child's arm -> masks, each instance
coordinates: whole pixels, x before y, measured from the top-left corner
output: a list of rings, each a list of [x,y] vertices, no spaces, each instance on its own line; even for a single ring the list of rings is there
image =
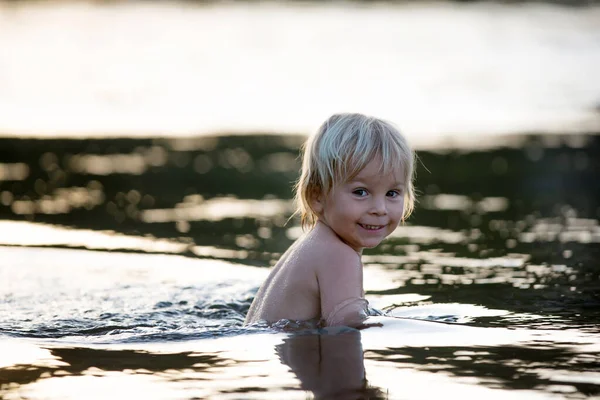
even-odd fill
[[[337,326],[342,325],[354,327],[360,327],[367,318],[367,308],[368,302],[362,297],[363,289],[362,266],[359,255],[355,252],[343,245],[328,252],[328,257],[317,270],[317,277],[321,301],[321,314],[326,326]]]

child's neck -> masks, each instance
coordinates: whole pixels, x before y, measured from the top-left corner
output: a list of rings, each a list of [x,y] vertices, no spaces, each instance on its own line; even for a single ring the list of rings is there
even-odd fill
[[[362,254],[363,248],[357,250],[353,248],[349,245],[328,225],[323,221],[319,219],[316,224],[313,230],[321,230],[334,237],[349,247],[354,251],[360,256],[362,256]]]

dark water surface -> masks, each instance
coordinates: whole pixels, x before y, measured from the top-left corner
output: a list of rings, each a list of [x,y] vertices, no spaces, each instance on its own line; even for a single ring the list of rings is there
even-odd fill
[[[372,305],[403,319],[391,328],[295,334],[275,333],[265,327],[242,328],[243,318],[258,287],[270,267],[300,233],[297,220],[292,220],[291,188],[299,167],[298,150],[304,136],[247,135],[182,139],[129,139],[65,140],[0,139],[0,398],[85,398],[129,397],[131,391],[145,398],[423,398],[444,395],[526,398],[582,398],[600,395],[600,135],[512,136],[493,148],[420,151],[417,179],[420,200],[412,217],[378,248],[365,251],[365,286]]]

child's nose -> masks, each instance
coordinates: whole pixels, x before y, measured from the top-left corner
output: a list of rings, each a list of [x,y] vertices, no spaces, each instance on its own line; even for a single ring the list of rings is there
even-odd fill
[[[379,215],[383,215],[387,214],[387,210],[385,198],[382,198],[374,197],[373,200],[371,211],[374,214]]]

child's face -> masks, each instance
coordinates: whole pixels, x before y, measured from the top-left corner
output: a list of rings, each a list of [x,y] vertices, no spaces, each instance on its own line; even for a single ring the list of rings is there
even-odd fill
[[[393,232],[400,222],[403,214],[405,187],[404,176],[401,170],[382,176],[379,171],[382,162],[377,159],[372,161],[351,180],[335,187],[326,195],[315,198],[312,205],[319,216],[319,220],[330,227],[343,241],[359,253],[365,248],[371,248],[376,246],[386,237]]]

